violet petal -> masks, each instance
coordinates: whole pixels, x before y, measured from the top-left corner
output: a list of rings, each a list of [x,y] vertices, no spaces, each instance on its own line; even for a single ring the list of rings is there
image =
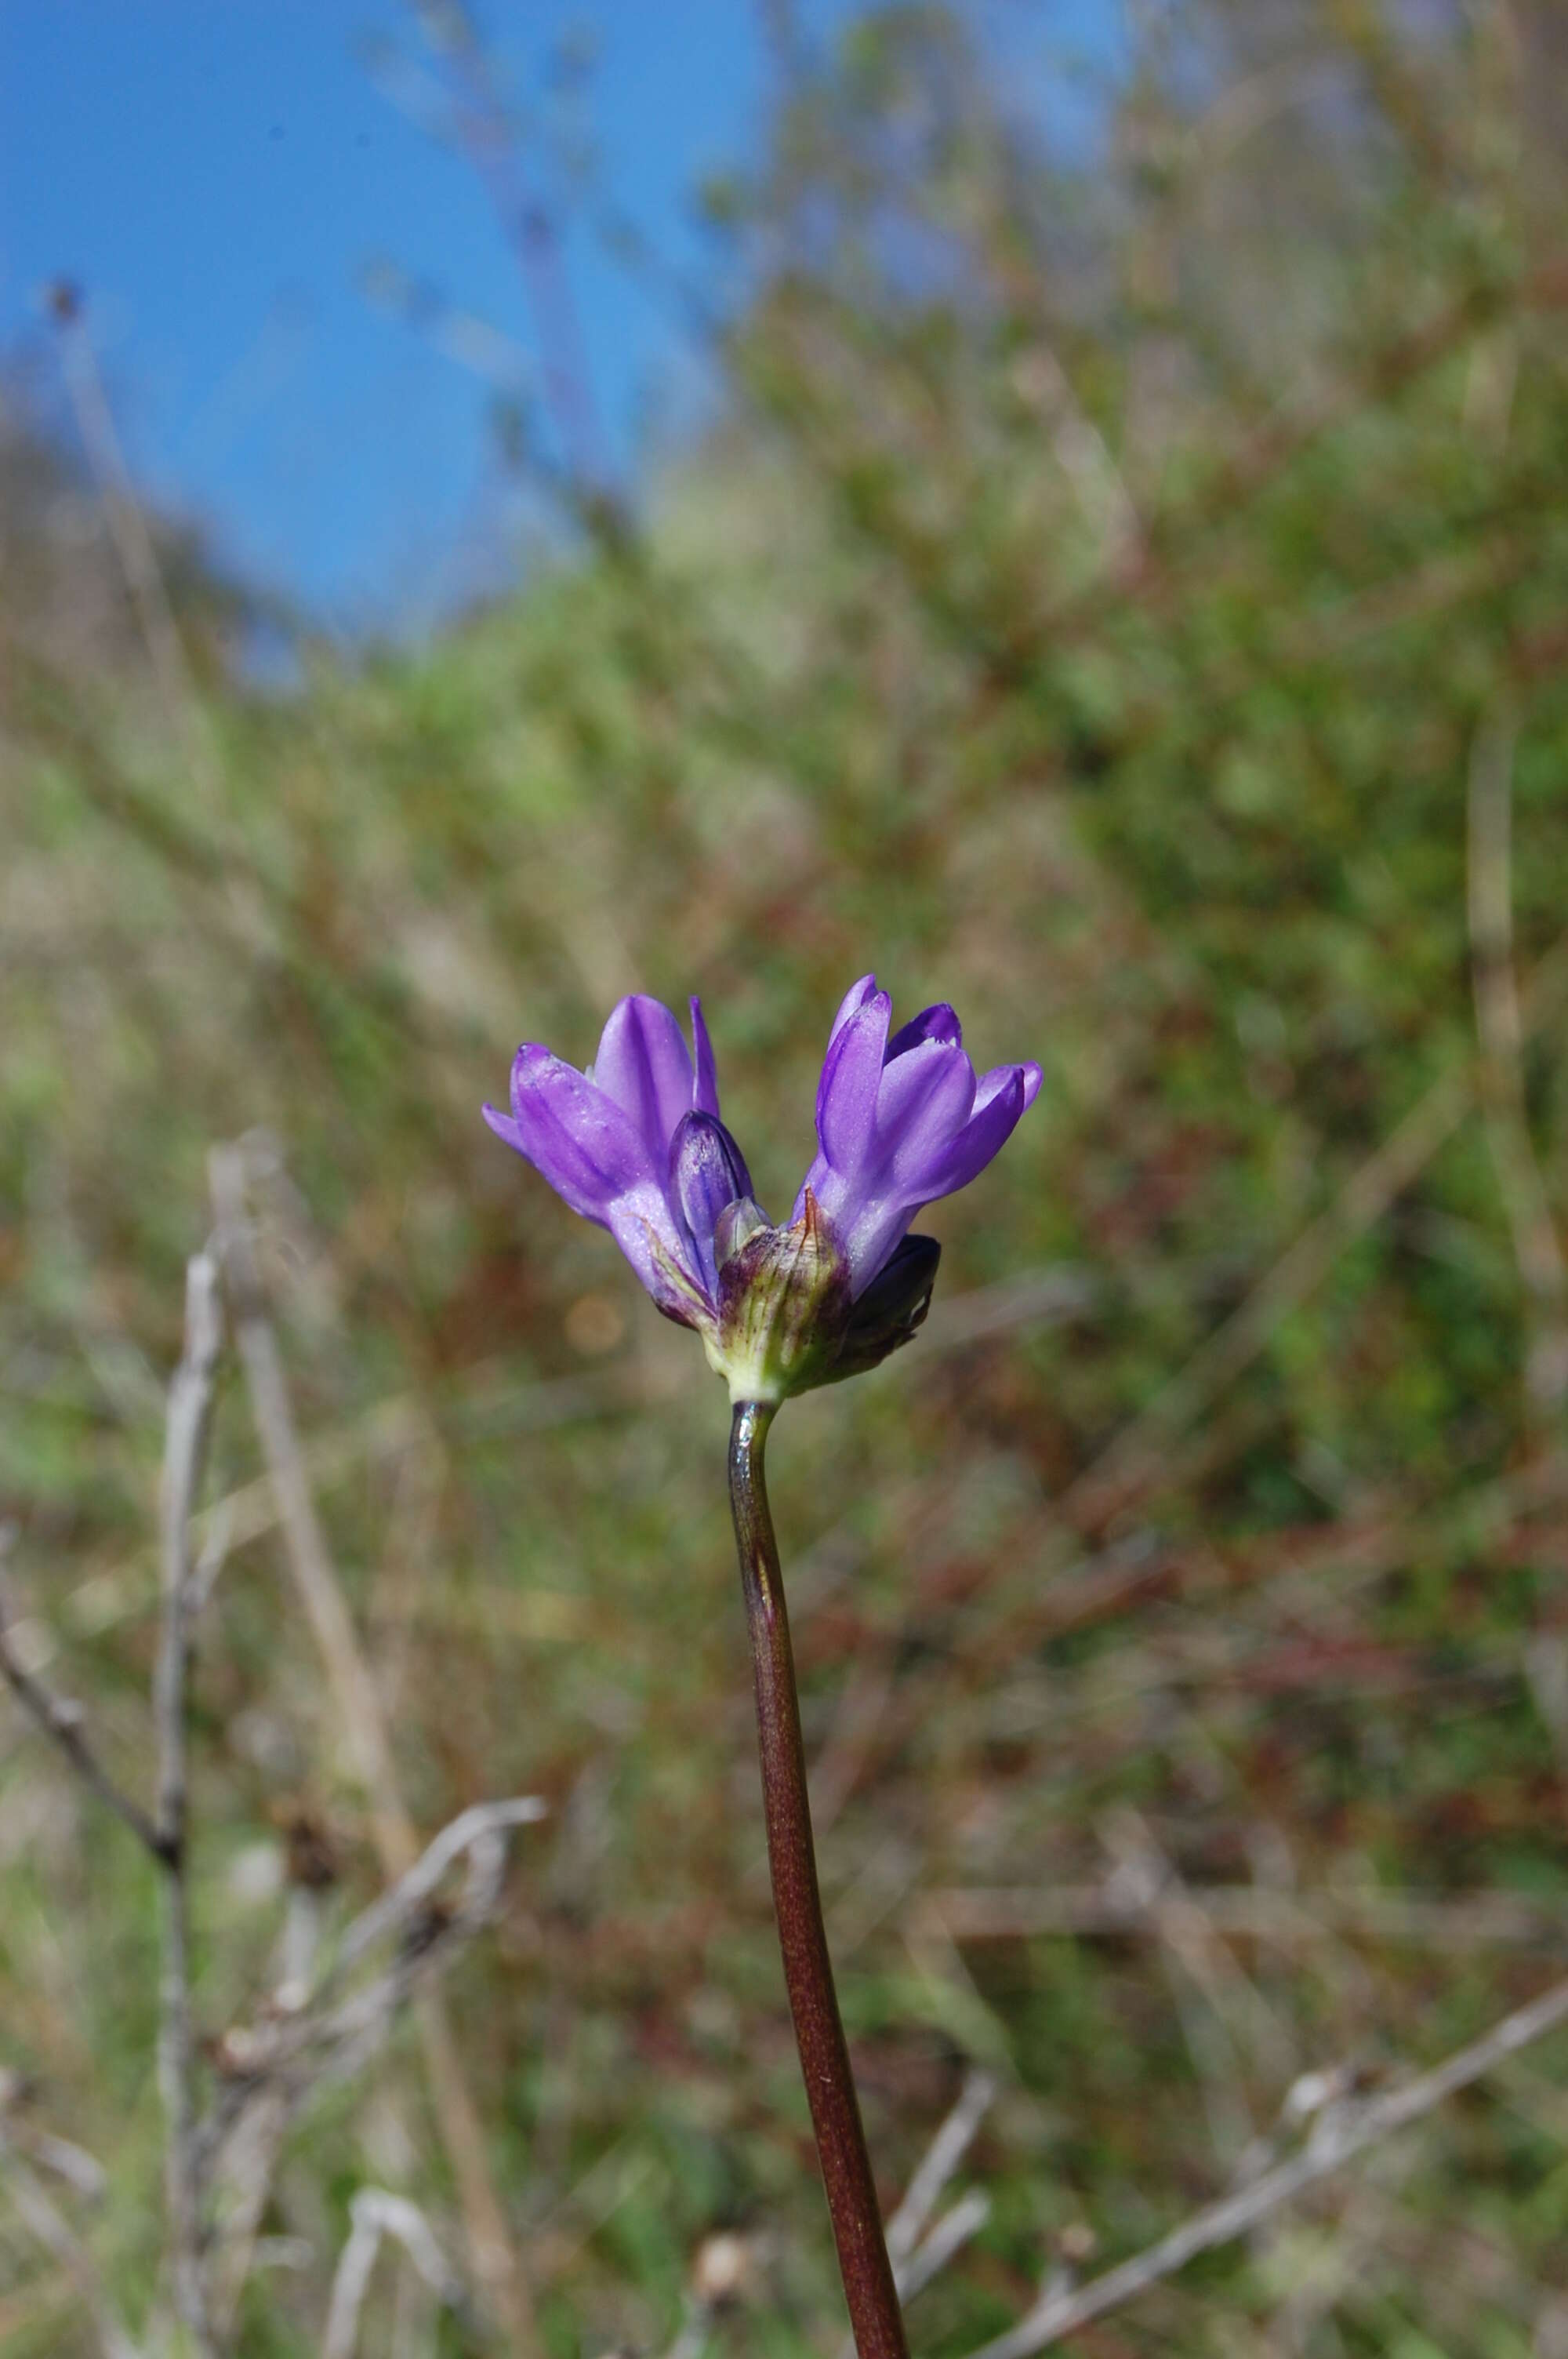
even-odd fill
[[[694,1080],[692,1058],[675,1016],[663,1004],[643,994],[622,999],[607,1021],[590,1073],[592,1083],[630,1118],[661,1169],[676,1125],[693,1103]]]
[[[575,1212],[602,1222],[613,1199],[644,1184],[658,1185],[658,1168],[628,1115],[585,1076],[542,1047],[528,1043],[518,1050],[512,1071],[512,1127],[487,1109],[492,1126],[530,1161]]]
[[[920,1189],[920,1201],[929,1201],[968,1186],[996,1156],[1039,1091],[1042,1070],[1033,1062],[994,1069],[984,1076],[976,1093],[974,1113],[947,1146],[920,1168],[908,1172],[908,1185]]]
[[[873,973],[858,980],[845,995],[836,1014],[829,1030],[829,1045],[835,1040],[848,1020],[862,1007],[877,992],[876,977]]]
[[[888,1190],[845,1203],[848,1219],[838,1225],[849,1267],[851,1297],[857,1301],[884,1268],[927,1197],[907,1198],[905,1192]]]
[[[961,1047],[933,1037],[918,1043],[884,1069],[877,1101],[875,1149],[871,1162],[880,1180],[891,1183],[920,1171],[943,1152],[970,1119],[977,1086],[972,1065]]]
[[[888,994],[874,991],[840,1026],[827,1050],[817,1092],[816,1127],[823,1154],[837,1169],[846,1172],[858,1169],[871,1149],[891,1006]]]
[[[665,1191],[650,1182],[614,1200],[602,1219],[643,1287],[662,1311],[684,1324],[696,1325],[709,1301],[700,1267],[695,1262],[690,1240],[677,1225]]]
[[[961,1047],[962,1032],[959,1018],[950,1005],[943,1003],[926,1008],[907,1023],[889,1040],[884,1061],[891,1063],[924,1040],[939,1039]]]

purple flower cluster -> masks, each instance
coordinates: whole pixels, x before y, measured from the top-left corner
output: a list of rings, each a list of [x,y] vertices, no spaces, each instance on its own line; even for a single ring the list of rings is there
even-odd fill
[[[913,1332],[928,1302],[937,1248],[907,1234],[921,1206],[964,1187],[991,1161],[1040,1088],[1040,1069],[1033,1062],[995,1068],[977,1080],[953,1008],[935,1005],[890,1036],[891,1000],[868,975],[849,992],[835,1018],[816,1097],[817,1151],[786,1228],[773,1229],[754,1200],[744,1158],[720,1119],[713,1056],[697,1000],[691,1000],[692,1048],[665,1006],[642,995],[621,1001],[608,1019],[593,1065],[580,1072],[537,1044],[521,1047],[513,1065],[510,1115],[484,1107],[489,1126],[535,1167],[572,1210],[608,1227],[661,1311],[697,1329],[736,1397],[773,1397],[871,1364]]]

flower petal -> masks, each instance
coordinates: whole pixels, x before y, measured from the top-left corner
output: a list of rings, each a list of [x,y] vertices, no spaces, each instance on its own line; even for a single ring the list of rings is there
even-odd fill
[[[872,973],[860,978],[843,997],[830,1027],[829,1045],[835,1040],[848,1020],[864,1006],[877,992],[876,976]]]
[[[574,1212],[609,1229],[641,1282],[661,1310],[688,1324],[704,1294],[702,1274],[683,1223],[672,1206],[667,1187],[627,1114],[589,1079],[539,1046],[520,1049],[512,1073],[513,1118],[486,1106],[485,1117],[492,1130],[528,1159]]]
[[[970,1116],[976,1094],[975,1074],[968,1057],[958,1045],[934,1036],[919,1042],[884,1068],[877,1100],[874,1168],[888,1179],[903,1179],[932,1163],[961,1131]]]
[[[691,1102],[695,1110],[718,1117],[719,1109],[715,1061],[699,1000],[694,995],[689,1002],[695,1048],[695,1081]]]
[[[591,1071],[591,1082],[630,1118],[662,1173],[675,1128],[693,1103],[694,1076],[692,1058],[676,1016],[661,1003],[642,994],[621,1000],[607,1020]]]
[[[985,1075],[976,1093],[975,1112],[949,1144],[923,1166],[908,1172],[908,1185],[920,1190],[919,1201],[927,1202],[968,1186],[994,1158],[1039,1091],[1042,1070],[1034,1063],[996,1068]]]
[[[602,1222],[612,1201],[642,1185],[659,1185],[658,1169],[627,1114],[581,1073],[539,1045],[526,1044],[518,1049],[512,1073],[512,1123],[486,1109],[491,1126],[530,1161],[572,1209],[586,1217]]]
[[[493,1133],[516,1152],[528,1159],[526,1147],[517,1123],[511,1115],[503,1113],[486,1102],[481,1108],[482,1118]]]
[[[891,1063],[924,1040],[935,1039],[961,1046],[962,1033],[958,1016],[950,1005],[943,1003],[926,1008],[899,1029],[888,1043],[884,1061]]]
[[[820,1078],[816,1104],[816,1128],[823,1154],[834,1167],[846,1173],[858,1169],[871,1149],[874,1137],[878,1095],[891,1012],[889,995],[874,991],[843,1020],[830,1044]]]
[[[663,1312],[686,1325],[696,1325],[711,1305],[700,1269],[695,1266],[690,1240],[676,1219],[664,1190],[648,1182],[614,1201],[602,1219],[646,1291]]]
[[[846,1201],[847,1223],[838,1225],[849,1266],[851,1298],[857,1301],[887,1265],[925,1199],[909,1199],[905,1190],[887,1187]]]

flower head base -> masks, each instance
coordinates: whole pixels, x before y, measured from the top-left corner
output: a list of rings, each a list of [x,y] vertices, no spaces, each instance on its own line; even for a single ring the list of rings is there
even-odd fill
[[[750,1203],[730,1228],[730,1249],[719,1266],[716,1326],[703,1340],[711,1365],[728,1379],[733,1400],[775,1401],[830,1380],[851,1311],[847,1266],[809,1190],[800,1215],[789,1227],[752,1226],[748,1214],[758,1209]]]
[[[489,1125],[534,1165],[574,1210],[609,1228],[660,1310],[700,1332],[710,1364],[728,1380],[732,1399],[770,1402],[871,1368],[912,1337],[927,1311],[940,1251],[934,1240],[906,1234],[919,1206],[968,1184],[992,1158],[1038,1091],[1041,1071],[1033,1063],[995,1069],[978,1082],[951,1007],[933,1006],[888,1038],[892,1004],[869,975],[846,996],[834,1024],[817,1096],[818,1151],[786,1227],[773,1227],[754,1200],[744,1158],[719,1117],[714,1063],[698,1001],[692,999],[693,1051],[668,1009],[643,995],[622,1000],[609,1017],[595,1063],[581,1073],[536,1044],[520,1048],[513,1067],[511,1115],[484,1107]]]

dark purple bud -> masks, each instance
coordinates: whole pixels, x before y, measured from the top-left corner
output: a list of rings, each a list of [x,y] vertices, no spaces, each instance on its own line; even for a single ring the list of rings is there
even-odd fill
[[[670,1152],[671,1184],[683,1217],[691,1234],[704,1278],[711,1294],[717,1283],[715,1232],[720,1214],[739,1199],[751,1198],[751,1180],[740,1149],[721,1121],[708,1114],[695,1110],[683,1115],[675,1131]]]
[[[829,1381],[836,1381],[871,1369],[913,1338],[928,1312],[942,1247],[935,1239],[911,1234],[903,1238],[886,1264],[856,1301]]]

